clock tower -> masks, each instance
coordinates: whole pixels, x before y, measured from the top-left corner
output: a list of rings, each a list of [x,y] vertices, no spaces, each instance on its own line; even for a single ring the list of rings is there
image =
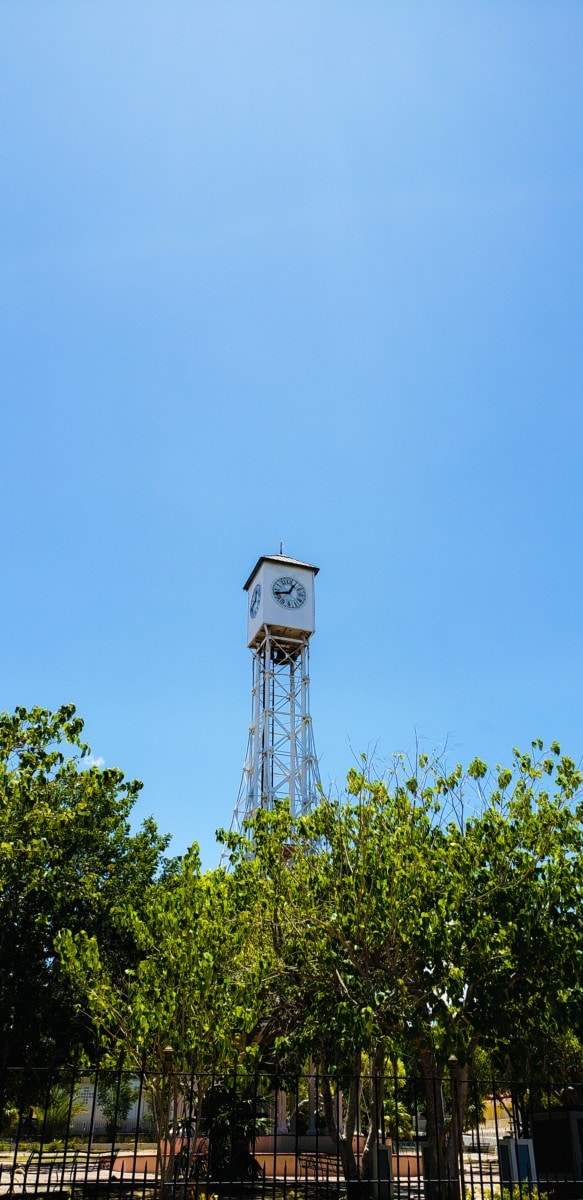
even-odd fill
[[[259,808],[272,808],[276,799],[289,799],[291,812],[300,816],[316,802],[320,782],[309,705],[309,643],[315,627],[314,581],[319,568],[281,554],[261,556],[243,586],[247,596],[247,642],[252,654],[252,719],[241,785],[233,817],[233,828],[240,829],[245,818]]]

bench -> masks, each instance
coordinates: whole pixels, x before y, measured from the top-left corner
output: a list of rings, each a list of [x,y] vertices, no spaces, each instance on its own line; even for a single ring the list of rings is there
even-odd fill
[[[47,1186],[86,1181],[90,1175],[96,1175],[98,1180],[109,1179],[117,1151],[100,1152],[72,1151],[65,1153],[42,1151],[34,1148],[23,1161],[0,1165],[0,1187],[5,1179],[9,1182],[8,1195],[18,1190],[21,1194],[26,1194],[28,1184],[33,1183],[36,1191],[37,1183],[49,1181]]]
[[[316,1178],[326,1178],[332,1174],[337,1175],[339,1164],[337,1156],[329,1153],[323,1152],[319,1153],[303,1151],[299,1153],[298,1160],[300,1172],[307,1176],[309,1172]]]

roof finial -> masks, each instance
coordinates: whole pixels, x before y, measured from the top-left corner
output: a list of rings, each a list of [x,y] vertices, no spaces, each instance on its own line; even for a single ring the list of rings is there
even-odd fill
[[[280,546],[279,553],[282,557],[283,556],[284,550],[284,545],[283,541],[280,541]]]

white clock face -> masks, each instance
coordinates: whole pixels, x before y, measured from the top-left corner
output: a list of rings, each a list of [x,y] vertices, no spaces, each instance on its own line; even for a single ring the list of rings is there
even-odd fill
[[[254,619],[258,612],[261,598],[261,584],[256,584],[251,597],[250,604],[250,615],[251,619]]]
[[[307,596],[306,591],[302,583],[296,578],[289,576],[283,576],[276,579],[272,585],[272,594],[277,603],[287,609],[297,609],[303,606],[306,601]]]

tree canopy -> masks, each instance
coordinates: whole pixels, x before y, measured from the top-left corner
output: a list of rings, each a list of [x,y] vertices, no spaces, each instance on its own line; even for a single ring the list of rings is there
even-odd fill
[[[141,909],[150,888],[162,869],[168,838],[160,835],[153,821],[148,819],[137,833],[130,833],[129,815],[142,784],[125,780],[121,770],[94,764],[82,739],[83,723],[72,705],[64,705],[55,714],[39,707],[0,716],[0,1072],[11,1066],[51,1065],[66,1059],[80,1047],[95,1053],[95,1025],[79,1004],[79,996],[55,952],[55,939],[62,929],[95,935],[112,970],[122,970],[136,962],[136,942],[122,914],[129,904]]]
[[[348,775],[347,797],[324,799],[313,812],[294,821],[285,805],[255,815],[244,838],[230,840],[235,874],[253,876],[278,970],[273,1020],[279,1024],[279,1050],[324,1053],[337,1068],[347,1064],[356,1049],[371,1053],[380,1038],[412,1062],[423,1050],[444,1061],[453,1052],[464,1062],[479,1044],[504,1068],[542,1067],[550,1030],[559,1033],[581,1021],[581,957],[583,953],[581,772],[555,745],[547,756],[536,742],[537,755],[514,752],[512,768],[497,768],[492,777],[478,758],[464,775],[461,766],[445,773],[443,765],[420,754],[413,771],[398,757],[391,778],[376,780],[354,769]]]
[[[413,769],[399,757],[389,779],[370,779],[364,770],[349,772],[347,797],[323,801],[309,814],[294,821],[285,805],[254,816],[246,839],[230,839],[235,873],[254,874],[275,963],[269,1017],[278,1053],[297,1060],[311,1052],[325,1074],[359,1073],[364,1056],[380,1072],[389,1055],[399,1055],[412,1071],[420,1070],[425,1079],[428,1120],[435,1153],[444,1148],[444,1112],[433,1082],[453,1054],[458,1061],[461,1103],[478,1047],[506,1074],[552,1072],[548,1049],[570,1033],[580,1041],[582,1032],[583,876],[582,774],[556,744],[547,755],[537,741],[527,755],[514,750],[512,766],[489,773],[484,762],[476,758],[465,774],[459,766],[448,774],[441,763],[420,754]]]
[[[387,776],[373,778],[366,762],[349,772],[345,796],[322,798],[315,810],[296,819],[284,802],[253,815],[242,835],[222,834],[230,853],[230,868],[203,872],[196,846],[172,864],[163,857],[167,842],[150,820],[132,835],[128,817],[141,784],[126,781],[119,770],[92,765],[81,738],[82,722],[70,705],[53,714],[39,708],[0,717],[0,884],[0,1062],[55,1062],[75,1045],[137,1069],[147,1063],[160,1127],[168,1126],[169,1098],[160,1082],[170,1045],[175,1069],[205,1074],[253,1062],[282,1074],[304,1067],[309,1055],[321,1070],[329,1127],[334,1126],[329,1081],[384,1069],[389,1059],[431,1081],[455,1054],[462,1106],[468,1077],[480,1055],[505,1074],[551,1073],[562,1052],[580,1054],[583,1030],[583,775],[559,746],[534,742],[527,753],[514,750],[510,766],[489,770],[481,759],[447,771],[442,761],[419,753],[412,764],[397,755]],[[428,1085],[426,1098],[431,1147],[436,1155],[445,1153],[444,1112]],[[348,1135],[342,1147],[347,1175],[354,1171]]]

